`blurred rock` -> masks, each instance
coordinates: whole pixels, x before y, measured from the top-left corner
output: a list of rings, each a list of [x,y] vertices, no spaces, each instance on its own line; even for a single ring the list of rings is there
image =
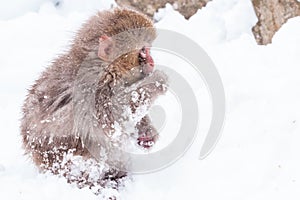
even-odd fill
[[[119,6],[123,6],[131,8],[139,11],[147,15],[152,18],[153,18],[154,13],[160,8],[166,7],[164,6],[168,3],[172,4],[174,8],[174,9],[179,11],[186,19],[188,19],[197,12],[198,9],[200,9],[206,5],[210,0],[116,0],[116,2]]]
[[[289,18],[295,17],[300,15],[300,3],[296,0],[252,0],[252,1],[258,20],[257,24],[252,28],[252,31],[258,44],[262,44],[265,45],[271,43],[274,35]]]

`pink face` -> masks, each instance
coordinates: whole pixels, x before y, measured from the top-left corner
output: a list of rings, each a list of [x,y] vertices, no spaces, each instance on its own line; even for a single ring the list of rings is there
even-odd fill
[[[99,38],[99,42],[98,57],[101,59],[108,62],[111,61],[113,52],[114,52],[115,44],[114,40],[112,38],[105,35],[103,35]],[[149,75],[154,69],[154,63],[153,59],[150,54],[150,45],[146,45],[141,49],[139,51],[139,56],[138,54],[139,63],[141,67],[141,70],[142,74],[147,75]]]
[[[154,63],[153,59],[150,54],[150,47],[143,47],[140,51],[139,55],[140,59],[140,63],[142,66],[142,72],[146,75],[150,74],[153,71],[154,67]]]

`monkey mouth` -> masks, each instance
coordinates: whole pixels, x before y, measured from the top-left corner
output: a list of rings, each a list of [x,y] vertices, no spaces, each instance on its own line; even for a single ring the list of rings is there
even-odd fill
[[[144,47],[140,50],[139,57],[139,62],[142,67],[142,73],[145,75],[149,75],[152,71],[153,73],[154,67],[154,63],[153,59],[150,54],[150,48],[148,47]]]
[[[150,65],[152,64],[146,63],[148,64],[144,64],[142,67],[142,72],[144,75],[148,75],[153,72],[154,66],[154,64]]]

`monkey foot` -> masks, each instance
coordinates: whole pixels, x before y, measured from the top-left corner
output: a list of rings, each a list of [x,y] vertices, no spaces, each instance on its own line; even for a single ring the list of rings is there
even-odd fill
[[[138,145],[139,145],[144,148],[147,149],[151,148],[154,144],[155,143],[152,139],[148,140],[147,138],[138,138]]]
[[[151,148],[154,144],[154,141],[150,139],[150,140],[143,138],[138,138],[138,145],[142,146],[143,148],[147,149]]]
[[[151,125],[151,121],[149,117],[147,116],[146,116],[142,118],[142,119],[137,125],[136,127],[138,131],[137,131],[138,133],[137,144],[142,147],[146,149],[148,149],[152,147],[154,145],[158,138],[158,134],[156,128]]]
[[[138,145],[146,149],[148,149],[152,147],[155,143],[157,139],[157,135],[152,136],[154,135],[152,135],[145,134],[141,135],[137,140],[138,140]]]

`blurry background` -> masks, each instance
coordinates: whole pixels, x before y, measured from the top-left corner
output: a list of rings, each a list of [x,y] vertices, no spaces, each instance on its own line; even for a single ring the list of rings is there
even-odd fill
[[[84,2],[81,0],[25,0],[27,1],[13,0],[9,1],[1,0],[0,15],[0,19],[11,19],[30,11],[35,12],[39,11],[42,8],[46,8],[51,9],[56,8],[57,11],[61,13],[80,12],[88,12],[113,7],[117,5],[134,9],[142,12],[152,18],[159,9],[164,7],[168,4],[172,5],[174,9],[178,11],[187,19],[194,15],[201,8],[206,6],[206,4],[213,0],[137,0],[89,0]],[[253,32],[258,44],[266,44],[270,43],[275,32],[290,18],[300,15],[300,0],[251,0],[257,16],[258,17],[258,21],[255,27],[253,27]]]
[[[204,48],[217,67],[224,84],[227,102],[227,116],[222,136],[213,153],[203,160],[198,160],[200,149],[207,126],[206,112],[208,104],[203,103],[200,112],[205,116],[201,120],[199,134],[192,146],[183,158],[170,167],[156,173],[134,176],[132,181],[120,192],[121,198],[130,200],[196,199],[217,200],[222,199],[239,200],[292,199],[299,200],[300,176],[300,125],[300,81],[299,77],[300,27],[299,1],[293,0],[198,0],[188,1],[178,0],[170,1],[114,0],[0,0],[0,198],[10,200],[28,199],[33,200],[42,199],[46,200],[61,199],[98,199],[87,189],[80,190],[68,184],[62,179],[45,174],[40,174],[27,158],[23,156],[19,133],[19,122],[22,104],[28,88],[39,75],[58,55],[66,50],[76,31],[84,21],[98,10],[108,9],[119,4],[137,9],[154,18],[157,27],[171,30],[184,34]],[[156,62],[171,62],[158,54]],[[205,90],[204,86],[199,85],[199,90]],[[175,63],[173,67],[177,69],[181,67]],[[161,135],[162,142],[165,136]]]

